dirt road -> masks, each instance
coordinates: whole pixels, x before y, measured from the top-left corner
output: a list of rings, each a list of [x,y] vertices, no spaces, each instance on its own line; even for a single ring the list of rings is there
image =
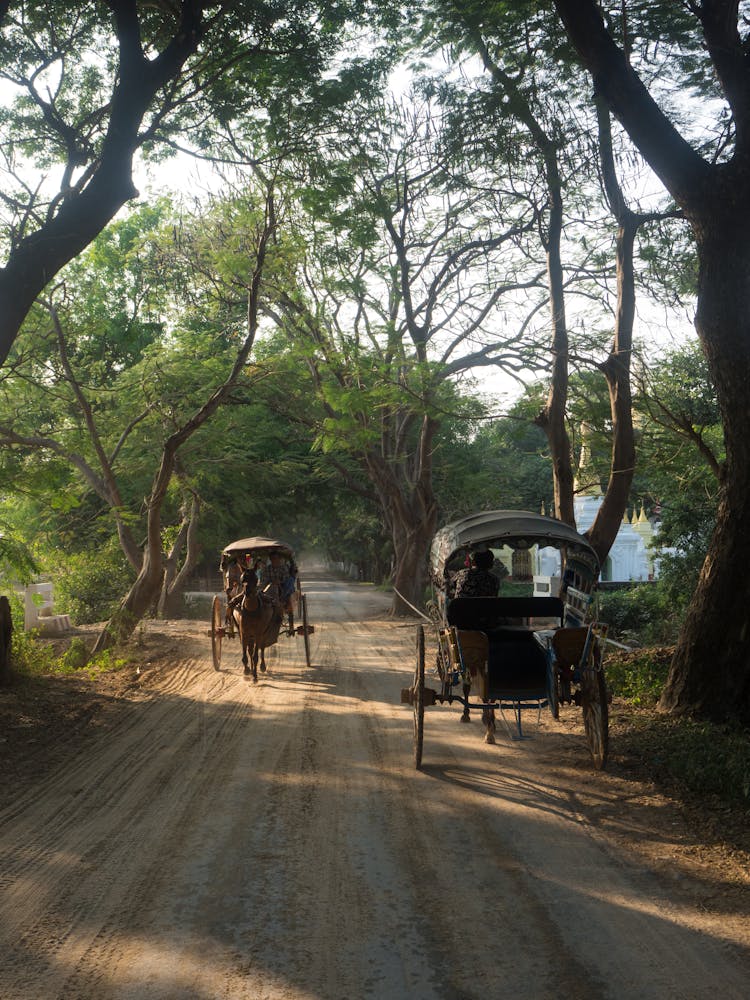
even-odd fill
[[[426,714],[424,773],[413,770],[411,710],[397,701],[413,672],[414,629],[385,619],[385,599],[370,587],[307,578],[313,668],[306,669],[301,639],[283,639],[257,686],[243,679],[236,643],[225,643],[221,672],[213,671],[205,625],[173,622],[174,663],[153,680],[87,751],[27,789],[0,813],[0,996],[3,1000],[209,998],[296,1000],[523,998],[741,998],[750,988],[749,914],[722,908],[721,886],[672,878],[673,819],[618,777],[593,773],[577,723],[543,720],[534,742],[512,743],[500,733],[496,747],[482,743],[480,722],[461,727],[458,708],[436,707]]]

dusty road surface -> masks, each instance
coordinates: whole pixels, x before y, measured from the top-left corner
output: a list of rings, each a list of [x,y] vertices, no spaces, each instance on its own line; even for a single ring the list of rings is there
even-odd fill
[[[173,632],[173,661],[165,665],[84,751],[12,797],[0,814],[0,996],[2,1000],[231,998],[307,1000],[517,998],[744,998],[750,994],[748,908],[738,904],[737,888],[685,872],[673,859],[690,851],[672,813],[617,775],[593,773],[577,722],[543,719],[533,742],[512,743],[499,732],[496,747],[482,743],[480,723],[461,727],[457,707],[427,710],[423,773],[413,768],[411,710],[398,702],[413,673],[414,628],[387,620],[385,598],[371,587],[307,577],[313,667],[307,670],[301,639],[283,639],[257,686],[243,679],[236,644],[225,643],[220,672],[214,671],[204,625],[181,621],[159,626]]]

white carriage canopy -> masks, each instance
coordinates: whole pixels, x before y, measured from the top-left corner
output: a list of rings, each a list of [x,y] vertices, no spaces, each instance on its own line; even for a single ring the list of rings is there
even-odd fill
[[[569,555],[578,555],[598,566],[598,560],[594,551],[586,539],[570,526],[547,516],[524,511],[506,510],[492,510],[468,515],[446,525],[435,534],[430,551],[430,567],[434,580],[440,580],[452,561],[480,547],[499,550],[505,546],[518,550],[528,550],[535,546],[565,549]]]
[[[293,551],[291,547],[282,541],[260,536],[254,536],[234,541],[225,547],[222,554],[232,556],[241,556],[246,554],[259,555],[268,555],[272,552],[279,552],[284,558],[293,559]]]

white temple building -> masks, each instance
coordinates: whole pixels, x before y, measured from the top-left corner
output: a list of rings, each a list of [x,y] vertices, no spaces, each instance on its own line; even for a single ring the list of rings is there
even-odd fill
[[[633,511],[631,519],[626,512],[620,529],[602,568],[601,580],[607,582],[636,582],[652,580],[658,576],[658,566],[649,547],[655,533],[654,527],[646,516],[643,505],[639,512]],[[602,495],[585,494],[576,497],[574,503],[577,530],[582,534],[590,527],[603,500]],[[535,551],[534,575],[545,579],[559,577],[560,571],[560,558],[557,549],[545,548]]]
[[[602,568],[600,580],[604,582],[643,582],[656,579],[658,575],[658,563],[651,545],[657,531],[646,515],[642,503],[639,511],[633,510],[630,518],[626,510],[620,529]],[[578,532],[584,534],[592,524],[603,500],[601,485],[591,473],[587,429],[585,425],[581,428],[582,446],[575,483],[574,513]],[[559,585],[560,559],[558,550],[545,548],[534,552],[534,570],[535,592],[556,594]]]

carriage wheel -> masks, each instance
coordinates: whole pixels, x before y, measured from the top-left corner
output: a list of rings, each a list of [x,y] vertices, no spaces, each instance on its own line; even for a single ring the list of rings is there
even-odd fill
[[[424,627],[420,625],[417,629],[416,642],[416,662],[414,684],[414,698],[413,702],[414,720],[414,741],[415,763],[416,769],[421,769],[422,761],[424,726],[424,700],[425,678],[425,638]]]
[[[595,768],[599,771],[605,767],[608,753],[608,706],[606,686],[603,669],[592,665],[583,671],[581,685],[581,696],[584,726],[588,745],[592,756]]]
[[[302,594],[300,598],[303,623],[303,628],[305,655],[307,668],[311,668],[310,641],[308,631],[307,604],[306,595]]]
[[[217,595],[213,599],[212,609],[211,630],[212,650],[213,664],[216,671],[220,670],[222,640],[224,632],[224,615],[221,598]]]

